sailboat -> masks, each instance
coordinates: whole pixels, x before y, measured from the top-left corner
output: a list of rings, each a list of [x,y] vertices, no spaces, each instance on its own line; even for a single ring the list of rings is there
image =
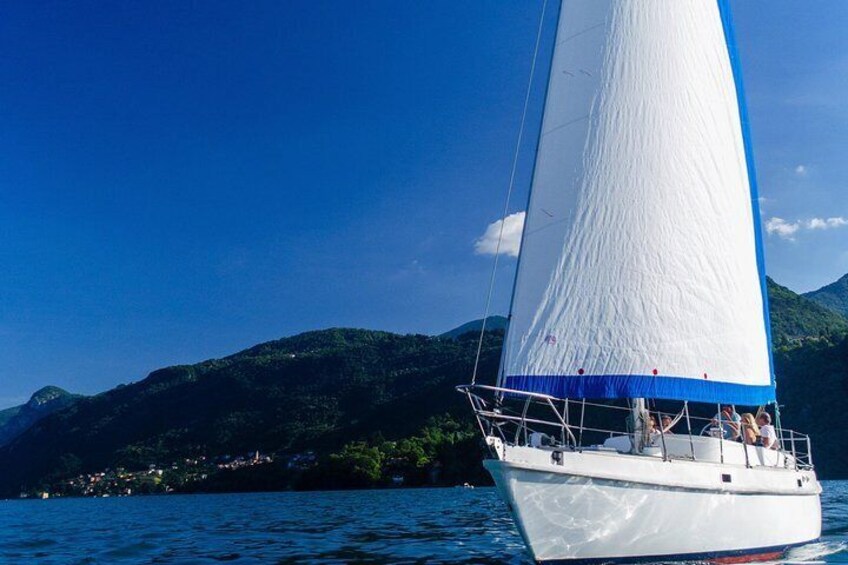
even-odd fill
[[[776,393],[754,161],[728,1],[724,0],[561,0],[510,312],[497,384],[458,387],[468,397],[492,456],[484,462],[535,562],[619,562],[708,559],[737,556],[776,557],[791,547],[818,539],[821,531],[820,485],[815,474],[808,436],[781,427]],[[762,430],[745,413],[764,423]]]

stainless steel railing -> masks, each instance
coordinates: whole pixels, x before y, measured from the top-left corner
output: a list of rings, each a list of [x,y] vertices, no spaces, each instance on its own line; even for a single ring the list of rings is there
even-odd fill
[[[629,407],[580,399],[561,399],[548,395],[485,385],[463,385],[456,388],[468,398],[483,436],[497,436],[507,446],[530,446],[556,450],[582,451],[588,449],[608,449],[608,444],[628,445],[623,438],[633,438],[635,426]],[[750,445],[746,446],[725,438],[725,430],[741,429],[739,424],[691,415],[688,403],[683,403],[679,410],[670,410],[671,403],[665,402],[662,410],[654,408],[647,410],[656,423],[653,432],[647,422],[643,432],[647,451],[654,455],[657,449],[664,460],[679,459],[698,460],[706,442],[713,446],[718,442],[719,462],[742,464],[748,467],[768,464],[799,469],[813,469],[809,436],[790,430],[778,430],[778,444],[774,450]],[[670,426],[663,423],[664,417],[672,419]],[[765,457],[773,451],[779,455]]]

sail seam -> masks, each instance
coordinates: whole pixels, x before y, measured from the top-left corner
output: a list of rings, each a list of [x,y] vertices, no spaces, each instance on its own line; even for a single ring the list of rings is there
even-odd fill
[[[591,115],[587,114],[586,115],[569,121],[560,125],[554,127],[549,130],[542,133],[540,137],[544,137],[548,135],[558,131],[571,125],[573,125],[589,119]]]

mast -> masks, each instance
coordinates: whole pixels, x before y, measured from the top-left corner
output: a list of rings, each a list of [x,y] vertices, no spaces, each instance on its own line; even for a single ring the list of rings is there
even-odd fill
[[[648,432],[646,425],[649,415],[646,408],[646,402],[644,398],[633,398],[629,400],[631,410],[629,423],[631,424],[631,437],[632,453],[636,454],[641,453],[643,449],[649,442]]]

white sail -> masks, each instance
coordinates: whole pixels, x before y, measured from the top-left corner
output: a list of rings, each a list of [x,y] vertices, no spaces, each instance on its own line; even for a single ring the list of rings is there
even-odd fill
[[[740,85],[723,2],[704,0],[565,0],[562,6],[502,368],[502,386],[575,398],[649,397],[759,404],[774,401],[758,209]]]

